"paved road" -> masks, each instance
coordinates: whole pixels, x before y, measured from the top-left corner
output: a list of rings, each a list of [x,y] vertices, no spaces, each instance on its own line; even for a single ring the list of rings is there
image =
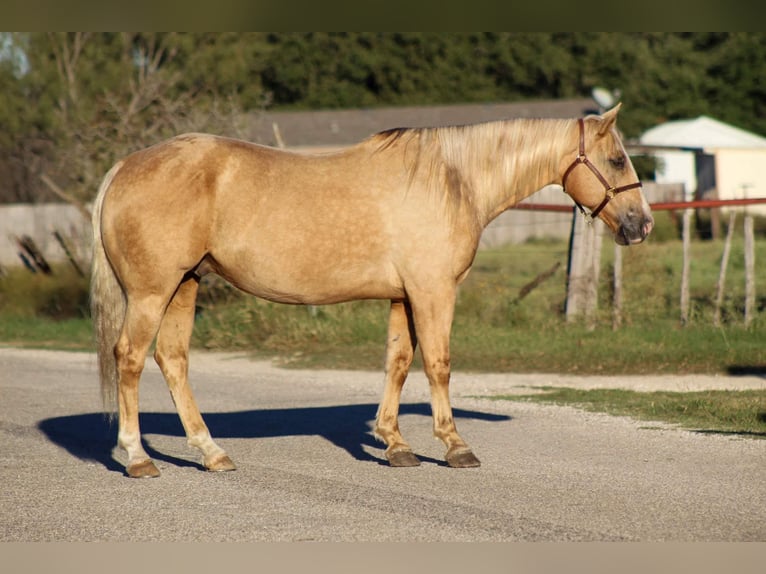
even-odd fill
[[[93,354],[0,349],[0,541],[582,541],[766,541],[766,441],[691,432],[566,408],[480,398],[490,394],[526,391],[533,385],[628,386],[641,389],[766,388],[766,379],[758,377],[680,377],[590,378],[544,375],[453,375],[453,402],[459,428],[484,464],[478,469],[451,470],[442,463],[443,447],[431,437],[427,386],[421,373],[414,373],[404,391],[401,427],[424,464],[415,468],[394,469],[384,465],[381,446],[368,433],[382,387],[381,373],[283,370],[236,355],[197,354],[192,357],[192,382],[211,430],[239,466],[236,472],[217,474],[202,472],[196,453],[187,447],[168,393],[155,366],[149,364],[142,383],[142,426],[148,447],[163,475],[154,480],[131,480],[122,475],[123,453],[113,449],[115,431],[101,417]]]

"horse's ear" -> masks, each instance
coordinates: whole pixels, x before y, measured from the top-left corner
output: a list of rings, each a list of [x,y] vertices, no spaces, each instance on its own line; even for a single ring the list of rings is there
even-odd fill
[[[600,136],[605,135],[615,124],[619,110],[622,104],[619,101],[614,107],[607,111],[602,114],[601,118],[598,132]]]

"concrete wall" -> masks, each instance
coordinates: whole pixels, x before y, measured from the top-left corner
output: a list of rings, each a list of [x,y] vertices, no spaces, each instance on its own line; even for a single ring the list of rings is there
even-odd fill
[[[91,225],[76,208],[67,204],[18,204],[0,205],[0,266],[20,265],[19,248],[14,238],[26,235],[31,237],[46,259],[51,263],[66,261],[66,254],[52,234],[56,230],[65,238],[77,260],[86,268],[90,265]],[[572,214],[565,212],[547,212],[524,210],[509,210],[501,215],[488,226],[482,237],[480,248],[490,248],[510,244],[522,243],[530,239],[556,238],[565,240],[569,238],[572,222]],[[573,206],[572,200],[564,194],[559,186],[549,186],[530,196],[526,202]],[[647,183],[644,188],[649,201],[666,201],[680,197],[666,197],[666,189],[658,185]],[[668,185],[668,189],[678,187]]]
[[[510,244],[522,243],[530,239],[543,239],[548,238],[567,239],[570,233],[572,221],[572,214],[564,212],[550,212],[510,209],[499,216],[484,230],[479,248],[490,248]],[[562,190],[560,186],[549,186],[537,192],[528,198],[524,203],[535,203],[557,205],[574,205],[571,200]]]
[[[23,264],[18,254],[21,250],[15,238],[27,235],[31,237],[49,263],[66,261],[66,254],[52,233],[57,230],[64,237],[76,257],[86,267],[90,263],[91,225],[75,207],[64,204],[13,204],[0,206],[0,266],[10,266]],[[549,213],[524,210],[511,210],[500,215],[484,232],[480,248],[495,247],[510,243],[520,243],[532,238],[567,238],[571,224],[571,213]],[[566,203],[568,199],[558,188],[539,191],[529,200],[541,203]]]
[[[0,265],[9,266],[22,264],[19,254],[20,250],[15,237],[26,235],[31,237],[42,254],[50,263],[67,260],[65,252],[52,233],[57,230],[70,247],[75,258],[87,268],[90,258],[91,224],[76,208],[67,204],[50,203],[46,204],[9,204],[0,206]]]
[[[531,239],[544,239],[551,238],[569,240],[574,215],[570,212],[550,212],[512,209],[503,213],[487,227],[482,236],[480,248],[490,248],[510,244],[522,243]],[[643,190],[648,202],[682,201],[683,197],[683,187],[677,184],[660,185],[652,182],[645,182]],[[529,197],[524,203],[563,205],[574,207],[574,203],[563,191],[561,187],[555,185],[546,187]],[[578,211],[577,217],[581,217]]]

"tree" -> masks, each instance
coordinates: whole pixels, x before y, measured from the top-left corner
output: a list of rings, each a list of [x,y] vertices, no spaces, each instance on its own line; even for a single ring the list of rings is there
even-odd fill
[[[10,79],[7,72],[1,77],[7,80],[13,100],[7,109],[34,110],[16,126],[10,125],[8,117],[1,118],[4,125],[9,125],[12,138],[0,142],[23,167],[23,181],[31,191],[26,198],[50,197],[49,190],[70,200],[82,202],[92,198],[103,175],[117,158],[169,136],[183,131],[207,129],[230,133],[236,130],[237,103],[210,98],[207,84],[201,83],[182,87],[183,67],[175,63],[182,53],[188,62],[195,47],[190,37],[177,34],[142,33],[98,34],[76,32],[65,33],[31,34],[25,38],[30,64],[29,72],[22,78]],[[28,154],[30,143],[42,142]],[[46,181],[47,187],[41,188],[40,181]]]
[[[766,134],[766,89],[761,77],[766,64],[764,33],[494,33],[372,33],[77,33],[0,34],[0,201],[30,201],[51,196],[39,177],[44,172],[65,192],[81,199],[91,198],[102,175],[117,157],[181,131],[204,130],[243,135],[244,112],[273,108],[313,109],[508,101],[546,98],[587,97],[594,86],[620,89],[628,112],[621,117],[621,127],[627,137],[636,137],[644,130],[663,121],[707,114],[757,133]]]
[[[726,34],[708,47],[710,54],[710,62],[706,71],[710,82],[705,97],[710,104],[710,114],[740,127],[766,135],[766,85],[763,78],[766,67],[766,39],[762,33],[750,33],[738,32]]]

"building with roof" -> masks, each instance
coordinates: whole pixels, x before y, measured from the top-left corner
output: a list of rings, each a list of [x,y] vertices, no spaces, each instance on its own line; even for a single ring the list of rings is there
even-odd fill
[[[489,103],[326,110],[294,111],[265,111],[252,114],[245,136],[250,141],[274,146],[282,143],[289,148],[320,150],[351,145],[381,131],[402,127],[436,127],[520,118],[576,118],[591,113],[598,113],[597,107],[591,97],[561,100],[543,100],[503,103]]]
[[[685,188],[687,199],[700,198],[735,199],[766,198],[766,138],[706,116],[693,119],[672,121],[647,130],[640,138],[640,142],[660,161],[655,177],[657,183],[682,183]],[[751,213],[766,216],[766,204],[742,208]]]

